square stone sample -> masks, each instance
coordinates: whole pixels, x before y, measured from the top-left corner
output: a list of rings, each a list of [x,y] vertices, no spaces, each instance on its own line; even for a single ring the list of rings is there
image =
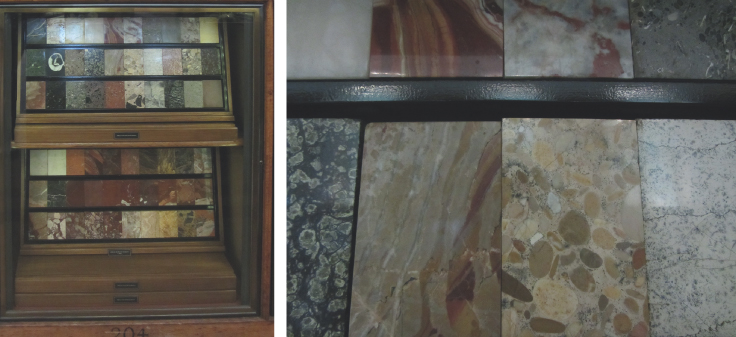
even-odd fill
[[[222,80],[202,80],[203,92],[203,107],[223,108],[223,99]]]
[[[142,43],[142,18],[137,18],[129,17],[127,18],[123,18],[123,37],[124,43]]]
[[[47,19],[46,38],[46,44],[64,44],[66,39],[65,38],[65,21],[64,17],[53,17]]]
[[[66,109],[66,82],[62,81],[46,81],[46,109],[54,109],[61,110]]]
[[[181,26],[180,25],[181,33],[181,43],[200,43],[199,24],[199,18],[180,18]]]
[[[141,211],[140,214],[140,238],[157,238],[161,237],[160,233],[159,224],[159,212],[155,211]]]
[[[124,19],[122,18],[104,18],[103,24],[104,34],[104,44],[115,44],[124,43],[125,28]]]
[[[104,76],[105,72],[105,62],[104,50],[100,49],[85,49],[84,57],[85,67],[85,76]]]
[[[219,33],[218,18],[214,17],[200,17],[199,20],[200,43],[219,43]]]
[[[84,39],[84,43],[91,44],[101,44],[105,42],[105,34],[104,27],[103,18],[84,18],[84,31],[85,35]]]
[[[105,106],[105,87],[104,82],[100,81],[86,81],[85,84],[85,108],[90,109],[103,109]]]
[[[26,25],[26,44],[46,44],[46,36],[47,24],[45,18],[28,18]]]
[[[503,336],[524,336],[544,333],[595,336],[616,336],[630,333],[634,336],[646,336],[649,321],[646,279],[646,266],[636,130],[634,121],[565,119],[503,119],[503,185],[502,244]]]
[[[144,97],[146,97],[146,108],[165,108],[164,81],[144,81]]]
[[[103,166],[104,161],[102,153],[100,149],[85,149],[85,162],[84,166],[85,170],[85,175],[98,175],[102,174]]]
[[[182,49],[182,74],[187,75],[202,75],[202,68],[201,49]]]
[[[181,23],[180,18],[174,17],[160,17],[157,19],[161,22],[162,30],[162,43],[181,43]]]
[[[184,81],[184,104],[186,108],[203,108],[203,90],[202,81]]]
[[[105,109],[122,109],[126,108],[125,86],[125,82],[121,81],[104,81],[105,89]]]
[[[68,207],[85,207],[85,185],[83,180],[67,180],[66,183],[66,199]]]
[[[65,44],[81,44],[85,43],[85,24],[83,18],[78,18],[66,17],[65,20]]]
[[[85,49],[67,49],[64,54],[65,56],[64,60],[65,66],[65,76],[85,76]]]
[[[47,182],[48,191],[47,189],[47,207],[66,207],[66,181],[60,180],[51,180]]]
[[[375,0],[373,10],[373,21],[370,56],[370,77],[502,77],[504,68],[504,24],[503,0],[492,0],[481,2],[429,2],[421,0],[411,0],[399,6],[397,1],[389,1]]]
[[[505,76],[510,77],[520,76],[527,77],[584,77],[633,78],[633,67],[629,19],[628,0],[504,0],[505,58]]]
[[[214,217],[214,211],[210,210],[194,210],[194,221],[196,229],[196,237],[214,237],[216,233]]]
[[[124,49],[124,75],[144,75],[144,66],[143,49]]]
[[[66,109],[72,109],[76,110],[85,108],[86,104],[85,102],[86,96],[86,87],[85,82],[79,81],[67,81],[66,84]]]
[[[66,175],[70,175],[74,176],[81,175],[85,175],[85,149],[66,149]]]
[[[221,75],[220,64],[220,54],[218,49],[214,48],[205,48],[201,50],[202,75]]]
[[[185,108],[184,93],[184,81],[178,80],[168,81],[164,81],[164,86],[165,104],[166,108]]]
[[[181,49],[162,49],[163,69],[163,75],[182,75]]]
[[[349,332],[351,336],[365,335],[372,331],[398,336],[429,335],[471,335],[500,336],[500,308],[501,286],[496,272],[499,264],[501,195],[501,124],[497,122],[426,122],[422,123],[385,123],[369,124],[365,130],[352,288]]]
[[[143,43],[162,43],[162,23],[161,18],[155,17],[147,17],[142,19],[142,27]]]
[[[141,238],[141,212],[137,212],[122,212],[122,234],[121,238]]]
[[[65,50],[61,49],[46,49],[45,52],[47,60],[44,64],[45,68],[46,76],[65,76]]]
[[[316,336],[333,335],[344,336],[347,332],[349,269],[352,247],[353,219],[360,132],[360,121],[345,119],[289,119],[287,123],[287,174],[288,178],[287,221],[287,276],[290,286],[287,291],[287,328],[290,334],[308,330]],[[203,157],[202,148],[195,152],[195,172],[203,170],[197,169],[197,157]]]
[[[126,109],[145,108],[144,83],[144,81],[125,81],[125,99]]]
[[[178,211],[159,211],[159,222],[158,224],[160,237],[165,238],[174,238],[178,237]]]
[[[736,121],[659,120],[638,120],[642,193],[647,253],[649,262],[648,281],[650,306],[652,317],[651,336],[736,336],[736,306],[736,294],[733,290],[736,285],[736,252],[733,247],[736,240],[736,215],[733,211],[736,200],[736,159],[733,154],[736,150]]]
[[[126,175],[138,175],[140,171],[140,159],[139,155],[140,151],[139,149],[121,149],[121,174]]]
[[[163,70],[162,49],[143,49],[143,57],[144,75],[163,75]]]
[[[47,188],[47,181],[29,181],[29,188],[28,190],[29,198],[28,207],[47,207]]]
[[[48,162],[48,176],[62,176],[66,175],[66,150],[62,149],[49,149],[47,154]]]
[[[141,148],[139,151],[139,174],[157,174],[158,158],[158,149]]]
[[[44,149],[35,149],[29,151],[30,163],[30,176],[48,176],[48,150]]]
[[[45,50],[41,49],[25,49],[26,63],[26,76],[42,76],[46,75],[47,61],[45,54]]]
[[[46,100],[46,82],[42,81],[26,81],[26,109],[45,109],[46,107],[45,98]]]
[[[105,56],[104,64],[104,75],[109,76],[125,75],[124,68],[124,49],[108,49],[104,51],[104,58]]]

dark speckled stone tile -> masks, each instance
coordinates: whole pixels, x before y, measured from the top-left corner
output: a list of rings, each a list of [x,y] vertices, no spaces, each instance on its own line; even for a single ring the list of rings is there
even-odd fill
[[[193,173],[194,165],[194,148],[176,148],[175,151],[176,173],[179,174],[188,174]]]
[[[84,59],[85,67],[85,76],[104,76],[105,69],[104,58],[104,50],[100,49],[85,49]]]
[[[165,81],[164,96],[165,94],[165,108],[184,108],[184,88],[183,81],[179,80],[172,81]]]
[[[214,48],[206,48],[201,50],[202,75],[220,75],[220,58],[219,51]]]
[[[66,181],[60,180],[52,180],[47,182],[47,196],[48,198],[47,207],[66,207]]]
[[[85,76],[84,57],[84,49],[69,49],[65,51],[65,76]]]
[[[156,174],[158,165],[158,150],[149,148],[143,148],[139,150],[139,174]]]
[[[83,109],[86,105],[85,101],[86,97],[86,87],[85,82],[79,81],[70,81],[66,83],[66,109]]]
[[[29,49],[25,51],[26,57],[26,76],[43,76],[46,74],[47,62],[45,56],[45,50],[41,49]]]
[[[161,18],[155,17],[150,18],[143,18],[143,27],[142,31],[143,37],[143,43],[162,43],[162,23]]]
[[[728,1],[640,0],[630,0],[630,10],[633,54],[635,77],[642,78],[720,79],[736,79],[736,66],[732,65],[736,56],[736,35],[733,29],[736,7]]]
[[[62,81],[46,81],[46,109],[66,109],[66,83]]]
[[[89,81],[85,83],[85,107],[89,109],[98,108],[105,108],[105,86],[104,82],[100,81]]]
[[[26,44],[46,44],[46,18],[29,18],[26,25],[27,28],[26,33]]]
[[[356,121],[340,119],[290,119],[287,126],[288,172],[288,210],[287,215],[288,261],[287,265],[288,283],[287,293],[288,333],[308,332],[314,336],[339,336],[346,335],[349,265],[352,245],[353,209],[355,193],[360,124]]]
[[[176,17],[163,17],[158,19],[161,21],[162,29],[162,43],[181,43],[181,27],[180,18]]]
[[[65,76],[65,51],[61,49],[48,49],[44,52],[46,53],[45,70],[47,76]]]

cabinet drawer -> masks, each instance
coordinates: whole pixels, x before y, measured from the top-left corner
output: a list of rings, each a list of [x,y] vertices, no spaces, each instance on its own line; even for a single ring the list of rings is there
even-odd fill
[[[236,290],[222,290],[218,291],[161,292],[139,293],[66,293],[60,294],[56,293],[38,294],[15,294],[16,308],[20,310],[41,308],[46,309],[79,308],[130,308],[160,306],[227,304],[236,302]]]

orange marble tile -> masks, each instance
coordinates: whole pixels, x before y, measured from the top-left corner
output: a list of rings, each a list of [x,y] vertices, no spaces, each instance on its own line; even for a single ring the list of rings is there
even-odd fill
[[[66,175],[85,175],[85,149],[66,149]]]

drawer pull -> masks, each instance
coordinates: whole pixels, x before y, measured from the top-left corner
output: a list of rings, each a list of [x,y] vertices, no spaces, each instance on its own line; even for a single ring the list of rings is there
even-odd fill
[[[114,303],[117,304],[125,304],[138,303],[138,296],[120,296],[118,297],[114,297]]]

